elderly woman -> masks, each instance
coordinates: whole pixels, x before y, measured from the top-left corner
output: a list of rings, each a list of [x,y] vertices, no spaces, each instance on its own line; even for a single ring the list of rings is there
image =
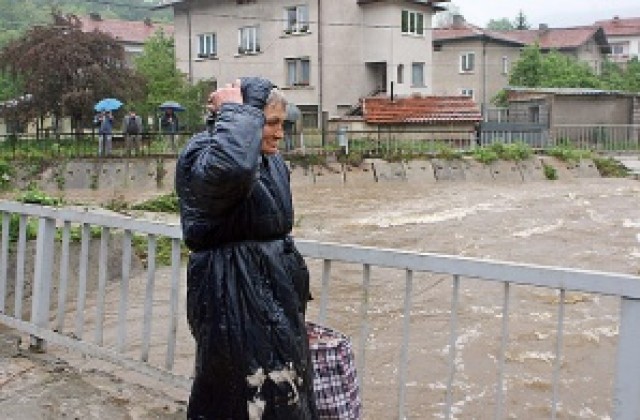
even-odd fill
[[[253,77],[241,79],[212,93],[209,99],[209,109],[218,114],[214,128],[194,137],[179,156],[176,172],[176,188],[180,199],[182,228],[185,241],[191,252],[188,269],[187,318],[197,346],[195,373],[187,415],[189,419],[233,420],[256,419],[300,420],[317,418],[313,394],[313,371],[310,361],[304,318],[309,292],[309,276],[307,268],[290,235],[293,223],[293,212],[288,170],[278,151],[278,142],[282,139],[286,105],[285,97],[267,80]]]

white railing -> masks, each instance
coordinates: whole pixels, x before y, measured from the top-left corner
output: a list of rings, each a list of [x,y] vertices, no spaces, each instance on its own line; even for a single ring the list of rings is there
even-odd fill
[[[572,416],[572,406],[584,407],[591,398],[606,403],[605,414],[617,419],[640,419],[640,278],[635,276],[507,263],[444,255],[418,253],[299,240],[296,244],[309,261],[315,298],[310,305],[308,317],[343,330],[353,338],[366,418],[415,418],[472,416],[480,418],[541,417],[541,412],[524,411],[536,394],[543,394],[544,417]],[[47,343],[91,355],[187,389],[192,368],[193,344],[184,320],[184,269],[181,259],[181,233],[179,227],[117,216],[0,201],[1,226],[0,271],[0,322],[31,336],[31,347],[45,352]],[[545,304],[555,307],[558,322],[544,321],[537,340],[553,342],[553,351],[542,359],[551,367],[550,384],[520,390],[513,377],[524,369],[509,350],[522,345],[523,338],[509,335],[521,316],[526,325],[535,323],[541,312],[535,305],[542,298],[531,290],[550,291]],[[600,359],[610,358],[611,370],[605,369],[605,383],[590,383],[585,379],[598,365],[586,362],[586,373],[577,371],[563,340],[573,337],[571,329],[582,329],[584,318],[601,323],[601,327],[618,333],[617,343],[588,349]],[[579,313],[575,322],[569,322],[571,294],[579,291],[592,297],[576,300],[590,303],[604,314]],[[487,360],[487,348],[491,348],[491,368],[474,378],[483,386],[475,385],[470,370],[477,369]],[[133,255],[143,250],[147,274],[137,275]],[[473,351],[466,350],[471,338],[485,333],[488,341]],[[170,243],[170,266],[165,269],[156,264]],[[30,226],[37,222],[35,250],[30,247]],[[474,305],[487,299],[499,301],[481,308]],[[108,272],[115,260],[118,264],[118,274]],[[481,320],[482,330],[467,327]],[[84,334],[92,326],[94,336]],[[587,396],[580,386],[588,386]],[[58,260],[60,271],[53,272]]]

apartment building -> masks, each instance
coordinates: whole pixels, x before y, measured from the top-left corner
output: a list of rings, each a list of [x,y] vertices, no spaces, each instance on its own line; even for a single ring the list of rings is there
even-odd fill
[[[432,18],[445,0],[428,1],[420,0],[329,0],[319,1],[259,0],[170,1],[160,6],[173,8],[174,18],[177,67],[187,74],[192,81],[214,78],[218,83],[227,83],[238,77],[254,75],[262,76],[274,81],[301,110],[305,127],[319,127],[330,117],[343,115],[364,97],[393,91],[394,95],[429,94],[433,93],[432,52]]]

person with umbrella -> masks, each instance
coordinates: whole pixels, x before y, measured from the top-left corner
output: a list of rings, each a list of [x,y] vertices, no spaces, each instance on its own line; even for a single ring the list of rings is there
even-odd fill
[[[160,105],[160,109],[164,111],[160,122],[162,131],[168,134],[168,142],[171,150],[175,152],[177,151],[175,139],[176,135],[179,130],[179,120],[176,112],[185,110],[178,102],[168,101]]]
[[[99,143],[98,156],[107,156],[111,154],[112,144],[113,120],[113,116],[111,111],[101,111],[94,119],[94,124],[98,127]]]
[[[94,124],[98,127],[99,141],[99,145],[98,156],[108,156],[111,154],[112,146],[113,120],[112,110],[116,110],[122,106],[122,102],[114,98],[105,98],[97,103],[94,108],[99,113],[94,119]]]

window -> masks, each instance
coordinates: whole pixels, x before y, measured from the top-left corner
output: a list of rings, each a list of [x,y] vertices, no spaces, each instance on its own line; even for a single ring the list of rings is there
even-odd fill
[[[401,17],[401,30],[403,34],[424,35],[424,15],[421,13],[405,10],[403,10]]]
[[[625,50],[625,45],[621,43],[616,43],[618,44],[611,44],[611,50],[613,55],[623,55]]]
[[[310,62],[308,58],[287,58],[286,63],[287,74],[286,76],[287,86],[308,86],[310,83]]]
[[[461,55],[460,58],[460,72],[463,73],[473,72],[474,71],[475,61],[475,53],[470,52],[472,53],[466,53]]]
[[[529,122],[532,123],[539,123],[540,121],[540,107],[538,106],[531,106],[533,107],[529,107]]]
[[[312,128],[314,129],[319,127],[318,121],[318,106],[314,105],[297,105],[302,114],[302,124],[303,128]]]
[[[502,59],[502,73],[503,75],[507,75],[509,72],[509,59],[507,56],[503,56]]]
[[[217,54],[216,35],[213,33],[209,33],[205,34],[198,34],[198,57],[200,58],[215,57]]]
[[[307,5],[301,5],[285,8],[285,33],[300,33],[307,32],[309,28],[308,9]]]
[[[412,86],[421,87],[425,86],[424,81],[424,63],[412,63]]]
[[[258,26],[247,26],[239,29],[239,39],[238,54],[249,54],[256,53],[260,51],[259,39],[258,34]]]
[[[245,4],[256,3],[256,0],[236,0],[236,3],[239,4]]]
[[[398,84],[400,84],[404,83],[404,66],[403,64],[399,64],[397,67],[397,77],[396,79]]]
[[[470,97],[472,100],[474,97],[474,90],[472,89],[466,88],[462,88],[460,91],[461,96],[463,96]]]

